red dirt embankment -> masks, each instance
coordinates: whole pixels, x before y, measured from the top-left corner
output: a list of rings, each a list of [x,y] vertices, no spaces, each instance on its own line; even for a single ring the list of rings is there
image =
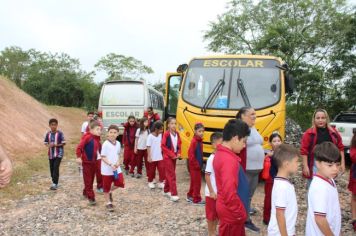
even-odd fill
[[[14,162],[20,162],[30,158],[34,154],[44,149],[43,142],[44,136],[48,128],[48,120],[51,118],[57,118],[59,121],[59,128],[64,132],[65,136],[68,141],[78,138],[80,134],[80,127],[81,123],[85,118],[85,112],[80,109],[49,106],[45,106],[20,89],[13,83],[4,77],[0,77],[0,144]]]

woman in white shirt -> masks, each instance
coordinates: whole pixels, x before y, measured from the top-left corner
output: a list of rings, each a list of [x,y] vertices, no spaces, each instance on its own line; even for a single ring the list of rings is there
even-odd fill
[[[249,207],[249,211],[250,215],[256,213],[256,210],[251,208],[251,200],[257,187],[260,173],[263,168],[264,157],[265,157],[263,146],[263,139],[261,135],[260,135],[255,127],[256,117],[256,111],[251,107],[242,107],[236,116],[236,118],[241,120],[245,122],[250,128],[251,132],[247,139],[246,146],[246,176],[247,176],[250,193]],[[245,223],[245,227],[255,232],[259,232],[259,228],[255,226],[250,219]]]

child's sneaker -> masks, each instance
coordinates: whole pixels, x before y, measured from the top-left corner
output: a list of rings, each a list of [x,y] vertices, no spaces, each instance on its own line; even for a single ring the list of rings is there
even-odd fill
[[[267,226],[268,226],[269,222],[270,221],[264,220],[263,219],[263,224]]]
[[[136,177],[138,179],[140,179],[142,176],[142,174],[137,174]]]
[[[110,212],[114,212],[114,209],[113,204],[109,203],[111,204],[107,204],[106,207],[106,209]]]
[[[194,205],[198,205],[203,206],[205,205],[205,201],[202,200],[196,203],[193,202]]]
[[[126,170],[125,168],[125,175],[128,175],[129,174],[129,170]]]
[[[103,188],[99,188],[95,191],[98,193],[103,193]]]
[[[260,232],[260,229],[250,220],[249,220],[245,222],[245,229],[247,229],[253,232],[258,233]]]
[[[171,192],[163,192],[163,195],[167,197],[171,197]]]
[[[176,202],[180,199],[179,198],[178,196],[171,196],[170,199],[171,201]]]
[[[163,189],[164,188],[164,184],[165,183],[161,182],[159,183],[158,184],[158,188]]]
[[[135,176],[135,174],[134,173],[130,173],[131,177],[134,178]]]
[[[57,185],[53,183],[50,188],[50,190],[57,190]]]
[[[257,212],[258,211],[254,208],[251,208],[249,212],[250,215],[255,215]]]
[[[96,201],[92,199],[89,199],[89,205],[91,206],[95,206],[96,205]]]
[[[149,182],[148,185],[149,188],[151,189],[155,189],[155,184],[153,182]]]
[[[193,198],[191,197],[187,197],[186,200],[188,203],[192,203],[193,202]]]

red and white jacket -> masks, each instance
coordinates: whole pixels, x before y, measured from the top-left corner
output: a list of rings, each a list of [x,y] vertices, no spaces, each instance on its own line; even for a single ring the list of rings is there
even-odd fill
[[[177,138],[177,150],[178,151],[174,152],[173,140],[171,138],[171,133],[168,129],[163,135],[162,140],[161,147],[163,154],[163,158],[166,159],[174,159],[179,155],[181,154],[181,140],[180,136],[178,132],[176,132]]]
[[[313,151],[317,141],[317,130],[314,126],[305,131],[302,137],[301,141],[300,154],[303,155],[307,156],[308,160],[308,165],[310,171],[311,169],[312,170],[314,163],[314,151]],[[344,151],[344,146],[342,143],[342,139],[338,132],[334,129],[330,127],[328,127],[329,134],[331,138],[333,143],[337,146],[340,151]],[[304,177],[310,179],[313,177],[313,172],[311,171],[310,172],[309,176],[307,176],[303,174]]]

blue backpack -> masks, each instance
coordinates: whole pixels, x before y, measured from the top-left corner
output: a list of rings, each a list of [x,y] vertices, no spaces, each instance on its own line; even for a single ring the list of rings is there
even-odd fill
[[[241,165],[240,166],[238,174],[238,183],[237,194],[242,202],[245,208],[247,216],[249,213],[249,191],[249,187],[247,178],[243,169]]]

